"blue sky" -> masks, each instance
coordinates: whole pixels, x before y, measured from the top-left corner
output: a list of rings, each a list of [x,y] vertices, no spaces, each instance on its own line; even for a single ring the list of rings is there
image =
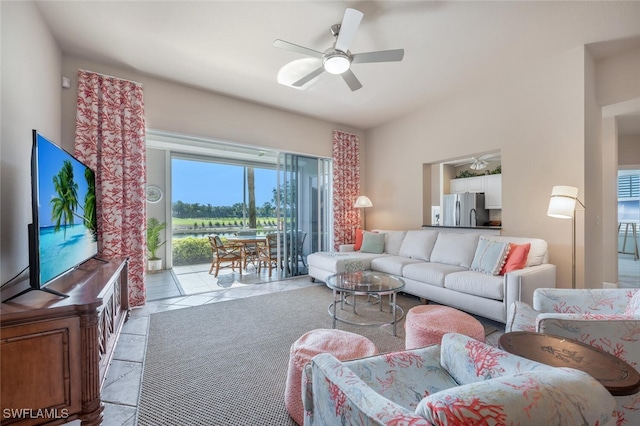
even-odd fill
[[[172,159],[172,203],[179,201],[186,203],[199,203],[205,205],[210,204],[214,206],[230,206],[234,204],[243,202],[243,178],[244,168],[240,166],[190,160],[180,159]],[[273,189],[277,186],[276,169],[261,169],[255,168],[256,205],[261,206],[266,202],[271,202],[273,197]]]
[[[84,206],[84,200],[88,186],[84,174],[85,167],[81,163],[66,152],[39,135],[38,142],[39,208],[39,226],[49,226],[54,224],[51,218],[51,213],[52,207],[50,203],[51,199],[57,196],[53,182],[53,177],[56,176],[61,169],[65,160],[71,160],[74,173],[74,180],[78,185],[78,199],[80,206]],[[82,223],[81,219],[75,217],[74,224]],[[77,212],[82,216],[82,210],[79,208]]]

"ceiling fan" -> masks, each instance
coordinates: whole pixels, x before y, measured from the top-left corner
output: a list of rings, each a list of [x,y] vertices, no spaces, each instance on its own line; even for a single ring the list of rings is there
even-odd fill
[[[386,62],[402,61],[404,54],[404,49],[399,49],[352,54],[348,49],[356,33],[364,14],[356,9],[346,8],[342,23],[331,26],[331,32],[336,38],[334,45],[323,52],[318,51],[278,39],[272,44],[276,47],[317,58],[322,59],[322,65],[293,83],[294,87],[300,87],[306,84],[321,74],[325,71],[331,74],[341,75],[343,79],[353,92],[359,89],[363,86],[350,68],[352,64],[361,63]]]
[[[470,167],[473,170],[480,170],[486,168],[489,164],[487,160],[492,158],[495,156],[492,154],[488,154],[480,157],[471,157],[471,161],[468,162],[463,164],[471,164]]]

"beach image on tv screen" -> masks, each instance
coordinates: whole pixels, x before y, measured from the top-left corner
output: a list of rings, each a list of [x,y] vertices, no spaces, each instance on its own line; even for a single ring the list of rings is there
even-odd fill
[[[40,283],[44,284],[56,277],[97,254],[97,231],[94,175],[91,170],[65,151],[38,135],[38,207],[40,274]]]

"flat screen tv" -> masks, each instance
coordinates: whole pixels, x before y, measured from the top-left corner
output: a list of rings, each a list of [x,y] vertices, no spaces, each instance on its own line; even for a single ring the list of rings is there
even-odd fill
[[[86,165],[33,129],[33,141],[31,161],[32,201],[32,223],[29,227],[29,247],[30,289],[44,290],[61,296],[65,295],[45,287],[57,278],[91,258],[96,256],[98,251],[95,182],[94,172]]]

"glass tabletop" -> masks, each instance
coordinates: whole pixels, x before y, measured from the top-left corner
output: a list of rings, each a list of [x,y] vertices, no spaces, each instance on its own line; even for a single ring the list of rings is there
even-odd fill
[[[354,292],[362,292],[370,294],[385,293],[401,290],[405,285],[404,281],[399,277],[380,272],[370,271],[358,271],[354,272],[348,272],[335,274],[330,276],[325,280],[329,288],[339,291]]]

